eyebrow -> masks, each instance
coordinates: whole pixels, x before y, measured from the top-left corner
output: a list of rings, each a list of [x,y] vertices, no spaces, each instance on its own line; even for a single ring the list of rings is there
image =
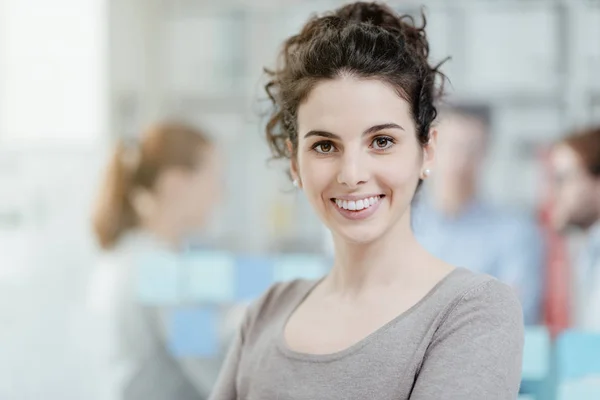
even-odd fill
[[[386,124],[381,124],[373,126],[365,130],[362,135],[364,136],[370,134],[383,130],[388,129],[398,129],[404,131],[404,128],[397,124],[393,123],[384,123]],[[339,136],[333,133],[325,131],[315,130],[311,130],[304,135],[304,139],[313,136],[318,136],[328,138],[337,139],[341,138]]]

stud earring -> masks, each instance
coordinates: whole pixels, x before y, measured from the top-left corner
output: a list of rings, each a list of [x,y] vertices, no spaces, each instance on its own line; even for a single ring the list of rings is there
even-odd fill
[[[431,170],[429,169],[425,169],[423,173],[424,177],[424,178],[428,178],[431,174]]]
[[[292,181],[294,187],[297,188],[299,187],[298,179],[294,179],[293,182]]]

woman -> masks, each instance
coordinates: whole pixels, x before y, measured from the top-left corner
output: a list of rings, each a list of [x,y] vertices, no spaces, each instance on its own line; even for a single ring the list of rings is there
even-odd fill
[[[96,378],[111,399],[198,400],[202,388],[210,385],[193,379],[192,372],[171,357],[164,343],[164,328],[157,309],[143,306],[138,300],[136,288],[137,262],[141,259],[176,260],[180,255],[185,239],[203,226],[219,197],[217,158],[214,146],[205,134],[189,126],[178,123],[162,123],[144,132],[138,144],[128,146],[120,144],[113,155],[94,215],[94,228],[99,244],[107,253],[92,277],[89,301],[97,330],[105,333],[94,346],[101,361],[101,377]]]
[[[516,399],[519,387],[523,338],[522,312],[517,298],[510,288],[495,279],[450,266],[428,254],[415,240],[410,225],[411,202],[421,181],[429,175],[433,160],[436,131],[430,127],[436,116],[434,99],[436,70],[427,64],[428,45],[424,30],[413,26],[411,18],[399,16],[386,6],[369,3],[353,3],[321,17],[311,19],[298,34],[286,40],[279,67],[273,71],[267,89],[275,107],[267,129],[267,138],[276,157],[289,157],[295,186],[303,190],[316,212],[332,232],[335,246],[335,260],[330,274],[316,282],[299,280],[274,286],[249,309],[212,394],[214,400],[253,399],[395,399]]]

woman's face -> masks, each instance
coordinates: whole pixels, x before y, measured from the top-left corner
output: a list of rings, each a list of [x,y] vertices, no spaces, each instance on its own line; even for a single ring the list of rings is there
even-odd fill
[[[159,206],[166,216],[185,232],[192,232],[203,228],[222,196],[222,176],[221,165],[216,147],[210,146],[199,151],[198,159],[202,161],[195,167],[190,169],[175,168],[164,172],[160,180],[162,184],[158,188]]]
[[[298,109],[298,146],[296,158],[292,160],[292,173],[298,180],[308,199],[323,221],[333,233],[351,242],[366,243],[374,241],[402,222],[409,224],[410,206],[419,179],[426,168],[431,168],[434,148],[430,145],[423,149],[417,141],[415,127],[408,103],[398,95],[393,88],[377,80],[368,80],[346,77],[318,83]]]
[[[569,227],[575,227],[586,229],[593,225],[599,217],[597,204],[598,204],[599,185],[596,181],[586,170],[576,151],[566,145],[559,145],[551,152],[551,162],[553,167],[555,204],[552,213],[552,221],[555,229],[562,231]]]

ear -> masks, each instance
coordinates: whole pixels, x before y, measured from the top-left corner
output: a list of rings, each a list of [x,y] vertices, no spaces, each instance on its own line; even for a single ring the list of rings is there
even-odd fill
[[[143,221],[149,218],[156,213],[157,207],[157,200],[153,193],[145,189],[138,188],[133,190],[133,191],[129,197],[130,202],[138,217],[140,217]]]
[[[288,138],[288,140],[286,140],[286,145],[288,150],[288,154],[290,154],[290,171],[291,177],[292,179],[297,181],[298,183],[298,187],[301,188],[301,182],[298,171],[296,158],[294,155],[293,151],[293,147],[291,142]]]
[[[433,171],[435,162],[435,156],[437,143],[438,133],[437,129],[431,128],[429,135],[429,140],[428,144],[423,147],[423,162],[422,171],[428,170]]]

